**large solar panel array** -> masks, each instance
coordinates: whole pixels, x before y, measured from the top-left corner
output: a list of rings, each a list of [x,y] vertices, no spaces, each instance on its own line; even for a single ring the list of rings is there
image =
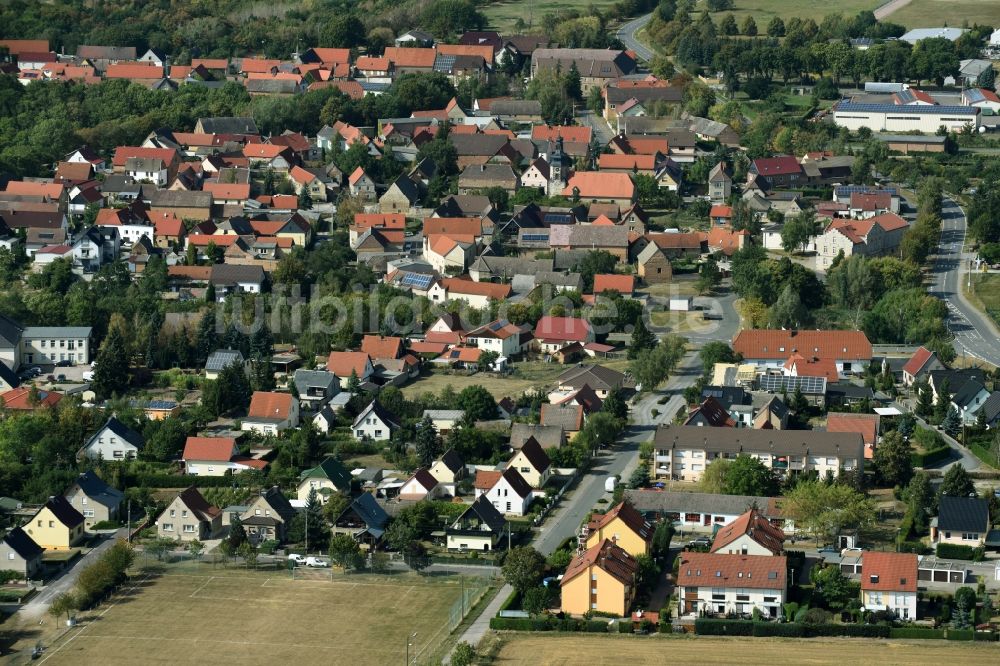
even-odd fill
[[[402,279],[400,283],[402,286],[413,287],[420,289],[425,289],[429,287],[434,276],[424,274],[414,273],[407,273]]]
[[[978,110],[974,107],[964,106],[945,106],[941,105],[911,106],[902,106],[894,104],[876,103],[858,103],[842,102],[835,107],[836,112],[864,112],[887,113],[896,113],[904,115],[944,115],[948,114],[963,115],[976,115]]]
[[[869,186],[857,185],[850,185],[846,186],[839,186],[835,189],[838,196],[854,194],[855,193],[876,193],[885,192],[895,196],[897,193],[897,189],[893,187],[882,187],[874,188]]]
[[[550,239],[548,234],[523,234],[521,238],[523,241],[530,242],[546,242]]]
[[[543,216],[543,220],[549,224],[571,224],[573,220],[572,215],[568,213],[547,213]]]
[[[790,394],[794,392],[798,386],[803,394],[818,395],[825,394],[826,388],[826,377],[801,377],[761,374],[759,378],[759,385],[761,390],[773,393],[780,393],[784,391]]]

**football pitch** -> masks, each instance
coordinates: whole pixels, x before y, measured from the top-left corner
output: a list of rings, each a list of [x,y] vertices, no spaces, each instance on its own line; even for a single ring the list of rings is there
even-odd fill
[[[333,574],[333,579],[291,579],[286,572],[240,572],[229,570],[191,574],[168,572],[138,575],[133,580],[134,586],[93,612],[79,615],[80,623],[47,648],[39,664],[289,664],[295,666],[314,664],[384,664],[405,662],[408,649],[411,663],[424,664],[447,637],[456,603],[461,604],[462,584],[458,579],[431,579],[408,573],[391,576]]]

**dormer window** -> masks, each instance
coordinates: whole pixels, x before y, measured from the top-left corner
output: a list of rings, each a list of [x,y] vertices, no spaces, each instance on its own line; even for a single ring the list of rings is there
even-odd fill
[[[877,575],[871,575],[870,578],[870,582],[874,584],[878,583],[879,581],[879,576]]]

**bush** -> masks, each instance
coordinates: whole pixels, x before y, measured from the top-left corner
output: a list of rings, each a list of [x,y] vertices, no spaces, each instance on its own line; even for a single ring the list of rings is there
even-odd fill
[[[519,593],[515,588],[501,606],[499,610],[501,611],[515,609],[520,609],[521,605],[521,599]]]
[[[700,618],[695,620],[695,633],[699,635],[722,635],[749,636],[753,635],[753,622],[740,620],[728,620]]]
[[[490,628],[496,630],[531,631],[550,631],[573,632],[608,633],[608,623],[600,620],[589,620],[570,618],[541,617],[537,618],[507,618],[495,617],[490,619]]]
[[[836,624],[823,624],[809,625],[797,622],[786,623],[731,620],[719,620],[702,618],[695,621],[695,632],[700,635],[730,635],[764,637],[804,637],[837,636],[877,638],[887,638],[890,634],[890,627],[882,625]]]
[[[785,624],[775,623],[753,623],[752,627],[753,631],[752,635],[756,637],[805,637],[805,625],[797,623],[789,623]]]
[[[618,633],[628,634],[633,632],[633,629],[631,621],[622,621],[618,623]]]
[[[943,639],[945,633],[943,630],[924,627],[892,627],[890,630],[890,638],[903,639]]]
[[[973,560],[975,555],[974,549],[970,546],[944,543],[939,543],[936,549],[936,556],[940,558],[966,560]]]
[[[14,581],[18,581],[23,579],[24,577],[22,573],[17,571],[11,570],[0,570],[0,585],[6,584]]]
[[[962,630],[956,629],[949,629],[946,633],[946,640],[965,641],[970,641],[974,640],[975,630],[971,629]]]
[[[106,521],[100,521],[92,525],[90,529],[93,530],[106,530],[115,529],[119,528],[123,524],[118,521],[112,521],[108,520]]]
[[[978,631],[974,633],[973,641],[997,642],[1000,638],[1000,634],[989,632]]]

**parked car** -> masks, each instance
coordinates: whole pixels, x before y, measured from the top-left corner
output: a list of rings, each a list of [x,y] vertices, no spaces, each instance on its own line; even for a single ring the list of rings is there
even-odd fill
[[[686,549],[690,550],[694,549],[711,548],[712,540],[707,537],[704,536],[693,539],[686,544]]]
[[[855,547],[845,548],[841,550],[841,557],[856,556],[861,556],[863,552],[863,549]]]
[[[310,556],[305,559],[305,566],[310,567],[324,568],[330,566],[328,562],[322,558],[318,557],[314,557]]]
[[[69,360],[61,360],[55,365],[58,367],[71,367],[73,364],[73,362]]]
[[[292,554],[288,554],[287,559],[292,562],[296,565],[300,565],[305,563],[306,559],[303,555],[294,553],[290,553]]]
[[[838,549],[832,545],[828,545],[817,549],[817,552],[821,554],[828,553],[837,553]]]

